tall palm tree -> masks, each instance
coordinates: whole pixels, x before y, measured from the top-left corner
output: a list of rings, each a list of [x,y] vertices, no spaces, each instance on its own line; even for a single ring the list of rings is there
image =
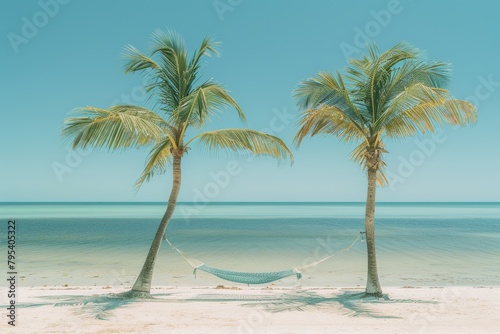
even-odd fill
[[[345,142],[355,142],[357,146],[352,153],[351,158],[362,165],[368,175],[368,185],[365,216],[365,229],[367,245],[368,268],[365,295],[382,296],[377,269],[375,245],[375,230],[374,225],[376,184],[383,185],[388,183],[383,171],[385,166],[383,155],[386,151],[383,139],[402,139],[419,133],[432,132],[445,124],[463,126],[477,122],[477,113],[475,107],[468,102],[453,98],[445,88],[450,76],[448,64],[426,61],[418,50],[405,42],[402,42],[381,54],[375,44],[368,45],[368,54],[359,59],[350,59],[344,76],[338,72],[334,74],[322,72],[300,83],[293,93],[302,112],[297,133],[294,140],[299,147],[304,137],[322,134],[333,135]]]
[[[209,150],[240,151],[282,159],[293,158],[291,153],[283,141],[274,136],[250,129],[226,129],[209,131],[196,134],[207,122],[216,118],[227,108],[234,108],[241,120],[245,120],[244,113],[236,102],[222,86],[210,79],[199,83],[201,62],[204,56],[218,55],[217,43],[206,37],[190,58],[183,39],[174,32],[165,33],[159,30],[152,34],[152,49],[149,57],[130,45],[125,47],[126,65],[126,72],[144,72],[148,79],[146,90],[157,98],[157,112],[139,106],[127,105],[119,105],[104,109],[92,107],[81,108],[79,116],[66,119],[63,130],[63,136],[71,138],[73,147],[119,149],[153,145],[144,170],[135,186],[139,187],[155,175],[164,173],[171,164],[173,175],[173,182],[167,208],[160,223],[141,271],[131,291],[122,294],[127,297],[140,297],[149,298],[155,260],[168,224],[174,212],[181,184],[181,162],[184,155],[192,145],[199,144]],[[194,130],[194,135],[189,138],[185,137],[190,129]]]

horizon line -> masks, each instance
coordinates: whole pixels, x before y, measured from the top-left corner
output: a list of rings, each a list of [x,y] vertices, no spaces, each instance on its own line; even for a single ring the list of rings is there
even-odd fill
[[[289,203],[318,204],[358,204],[366,203],[366,201],[220,201],[204,202],[182,201],[178,201],[177,204],[195,204],[199,205],[222,204],[276,204]],[[0,204],[165,204],[169,201],[2,201]],[[377,203],[433,203],[437,204],[442,203],[495,203],[500,204],[500,201],[377,201]]]

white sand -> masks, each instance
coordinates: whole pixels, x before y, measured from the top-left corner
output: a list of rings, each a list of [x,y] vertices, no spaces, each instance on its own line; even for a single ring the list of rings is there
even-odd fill
[[[0,333],[309,333],[500,333],[500,287],[390,287],[383,291],[389,295],[389,300],[361,299],[354,295],[362,290],[345,288],[274,288],[248,287],[229,289],[218,289],[211,287],[163,287],[153,289],[154,301],[123,302],[104,297],[107,293],[123,291],[123,287],[106,289],[96,287],[62,288],[33,288],[19,289],[16,328],[8,327],[5,307],[6,297],[5,288],[1,292],[2,314],[0,328]]]

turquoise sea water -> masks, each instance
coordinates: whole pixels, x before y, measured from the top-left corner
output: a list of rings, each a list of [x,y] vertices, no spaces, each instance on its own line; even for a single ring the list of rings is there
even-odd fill
[[[7,218],[17,219],[18,270],[22,286],[96,285],[101,286],[131,285],[142,264],[165,207],[165,203],[2,203],[0,207],[0,218],[5,221],[1,236],[6,240]],[[238,271],[271,271],[300,267],[320,259],[350,244],[363,229],[364,203],[218,203],[194,205],[180,203],[168,228],[169,239],[179,248],[190,255],[210,265]],[[500,285],[500,203],[379,203],[377,207],[376,234],[380,279],[384,286]],[[364,286],[366,267],[365,243],[359,241],[353,248],[305,272],[300,283],[304,286]],[[229,283],[201,272],[194,279],[191,268],[180,256],[165,245],[159,254],[154,277],[154,285],[194,285],[203,286]],[[292,286],[298,283],[293,277],[276,282],[280,286]]]

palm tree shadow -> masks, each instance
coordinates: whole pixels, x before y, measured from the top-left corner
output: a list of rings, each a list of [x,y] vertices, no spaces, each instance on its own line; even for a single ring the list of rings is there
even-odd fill
[[[140,299],[129,299],[120,297],[118,294],[108,294],[104,295],[95,295],[91,296],[79,295],[44,296],[39,297],[47,301],[36,303],[24,303],[19,305],[19,307],[23,308],[46,306],[61,307],[80,307],[74,310],[79,315],[89,316],[101,320],[106,320],[110,319],[112,315],[112,311],[128,305],[139,302],[158,302],[162,299],[157,300],[153,299],[149,300]]]
[[[371,305],[378,304],[401,303],[428,303],[437,304],[435,302],[407,299],[390,299],[386,294],[383,298],[364,297],[364,293],[347,291],[331,296],[325,296],[311,290],[302,290],[295,292],[286,293],[275,296],[246,296],[245,300],[250,303],[241,304],[245,307],[259,307],[268,312],[275,313],[287,311],[301,311],[336,308],[346,316],[362,316],[374,318],[400,318],[395,316],[386,315],[372,309]],[[156,299],[133,299],[123,298],[116,294],[109,294],[105,295],[95,295],[91,296],[79,295],[41,296],[42,302],[34,303],[22,303],[18,307],[22,308],[46,306],[61,307],[76,307],[75,312],[80,315],[89,316],[101,320],[109,320],[112,316],[112,311],[130,304],[148,302],[165,302],[164,297],[172,294],[155,294]],[[219,302],[242,301],[233,295],[224,296],[220,295],[201,295],[196,298],[183,299],[177,300],[182,302],[199,301]]]
[[[246,304],[242,306],[253,307],[263,307],[267,312],[276,313],[286,311],[305,311],[315,309],[324,309],[334,307],[347,316],[362,316],[374,318],[400,318],[398,317],[384,314],[378,311],[373,310],[372,305],[377,304],[402,303],[436,303],[434,302],[406,299],[397,299],[391,300],[386,294],[382,298],[370,297],[365,297],[363,293],[348,291],[343,291],[342,293],[332,296],[322,296],[313,291],[308,290],[284,294],[273,300]]]

